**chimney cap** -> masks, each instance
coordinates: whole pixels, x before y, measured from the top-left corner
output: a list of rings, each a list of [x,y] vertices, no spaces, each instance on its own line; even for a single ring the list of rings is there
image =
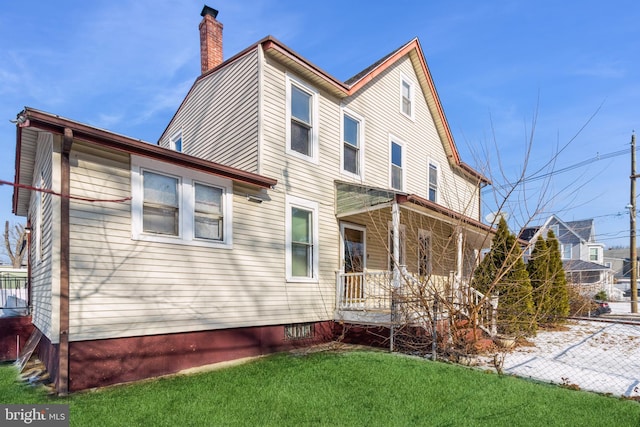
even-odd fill
[[[212,8],[206,5],[202,8],[201,15],[203,17],[206,15],[211,15],[214,19],[217,18],[218,12],[218,10]]]

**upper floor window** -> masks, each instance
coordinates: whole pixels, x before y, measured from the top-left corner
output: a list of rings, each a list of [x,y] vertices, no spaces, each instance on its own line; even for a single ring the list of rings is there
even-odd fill
[[[403,169],[404,160],[403,147],[400,142],[391,139],[390,144],[390,178],[391,188],[402,191],[403,189],[404,176]]]
[[[437,203],[439,194],[439,167],[437,163],[433,161],[429,160],[428,165],[428,200],[432,201]]]
[[[567,260],[572,259],[572,246],[568,244],[566,245],[562,244],[564,245],[561,245],[562,259]]]
[[[359,178],[362,178],[363,152],[363,119],[350,111],[343,109],[342,120],[342,139],[343,143],[342,160],[342,172],[348,174],[354,175]]]
[[[599,261],[598,250],[598,248],[590,248],[589,251],[589,260],[595,262]]]
[[[186,244],[197,246],[230,247],[232,242],[231,226],[232,222],[232,186],[231,181],[201,172],[196,171],[132,155],[132,239],[165,243]]]
[[[303,281],[315,281],[318,277],[318,204],[310,201],[287,195],[286,202],[286,270],[288,280]]]
[[[317,163],[318,159],[318,94],[316,90],[287,74],[287,152],[294,155]]]
[[[555,224],[549,227],[550,232],[551,231],[553,231],[554,234],[557,239],[559,236],[559,225],[557,224]]]
[[[170,138],[170,148],[178,152],[182,152],[182,131],[180,130]]]
[[[414,118],[414,83],[406,76],[403,73],[401,76],[401,112],[413,120]]]

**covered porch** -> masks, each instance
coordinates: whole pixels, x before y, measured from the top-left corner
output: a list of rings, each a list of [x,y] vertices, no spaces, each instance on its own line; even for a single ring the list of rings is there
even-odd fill
[[[430,321],[436,316],[440,319],[464,315],[490,331],[495,323],[495,310],[498,301],[476,291],[469,286],[471,276],[483,249],[489,247],[493,235],[490,227],[418,196],[346,183],[336,182],[337,210],[341,236],[341,269],[336,272],[336,321],[359,324],[391,326],[398,323],[418,325]]]

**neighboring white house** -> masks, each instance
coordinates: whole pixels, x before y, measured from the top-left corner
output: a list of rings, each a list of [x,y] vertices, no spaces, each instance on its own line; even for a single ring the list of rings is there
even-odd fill
[[[554,233],[560,245],[560,251],[564,269],[569,283],[578,284],[585,294],[594,295],[601,290],[605,291],[608,296],[615,298],[621,297],[620,292],[614,285],[614,270],[604,261],[604,244],[597,242],[595,231],[594,219],[574,221],[563,221],[555,215],[551,215],[542,225],[524,228],[520,233],[520,238],[531,243],[526,253],[529,256],[536,240],[541,236],[546,239],[550,230]]]
[[[481,249],[489,246],[491,229],[480,222],[480,191],[489,181],[460,160],[418,39],[412,40],[345,82],[332,77],[271,36],[222,61],[222,30],[216,11],[205,6],[201,25],[202,71],[155,146],[28,107],[18,114],[14,213],[29,218],[31,229],[30,259],[34,326],[43,333],[40,354],[61,392],[148,377],[208,363],[272,352],[280,349],[332,339],[335,324],[352,321],[386,325],[390,318],[388,290],[372,285],[399,280],[399,271],[443,281],[458,289],[464,285]]]

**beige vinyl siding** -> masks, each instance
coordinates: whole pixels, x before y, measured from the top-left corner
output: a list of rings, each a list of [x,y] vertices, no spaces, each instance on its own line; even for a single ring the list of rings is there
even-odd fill
[[[477,193],[469,190],[473,188],[476,182],[460,174],[450,163],[421,89],[418,78],[409,57],[405,57],[382,73],[362,88],[357,94],[343,100],[345,106],[364,117],[366,121],[365,132],[365,184],[390,189],[389,176],[389,165],[390,161],[389,144],[390,134],[403,143],[404,159],[403,172],[405,176],[405,192],[428,198],[428,158],[434,160],[440,167],[439,203],[448,208],[474,218],[478,217]],[[400,113],[400,83],[402,74],[414,83],[415,121]]]
[[[30,257],[31,261],[31,286],[32,320],[34,325],[53,343],[58,343],[59,318],[58,314],[59,301],[52,299],[59,291],[59,248],[54,246],[54,242],[59,242],[59,224],[53,221],[53,210],[59,211],[59,198],[49,194],[32,191],[31,196],[29,214],[32,230],[32,241]],[[54,139],[51,133],[39,132],[38,137],[32,186],[37,187],[41,186],[40,178],[42,177],[44,188],[59,191],[59,182],[54,176],[59,176],[59,167],[54,163]],[[42,229],[42,256],[37,255],[39,250],[36,236]],[[42,217],[37,213],[42,200]],[[59,160],[59,154],[55,158]],[[42,224],[38,223],[41,219]]]
[[[284,269],[284,197],[265,190],[258,194],[266,200],[262,203],[247,201],[247,194],[255,194],[258,190],[238,185],[234,190],[233,205],[233,249],[214,248],[131,240],[131,202],[118,203],[71,201],[71,340],[82,340],[106,338],[326,320],[331,318],[333,307],[333,286],[324,289],[316,283],[286,283]],[[104,199],[123,198],[131,196],[129,156],[90,149],[77,142],[73,148],[72,195]],[[331,277],[322,280],[332,281]]]
[[[194,156],[252,172],[258,172],[258,89],[257,50],[253,50],[244,56],[213,73],[197,81],[171,122],[159,143],[162,147],[169,147],[169,139],[179,131],[182,130],[183,152]]]
[[[286,103],[286,80],[285,67],[266,56],[263,68],[262,135],[262,174],[278,178],[278,184],[272,193],[274,221],[282,222],[285,214],[285,199],[287,195],[318,203],[319,209],[319,283],[314,285],[306,283],[289,283],[288,287],[312,292],[308,296],[310,303],[317,297],[314,310],[330,319],[335,301],[335,273],[339,268],[339,228],[334,209],[334,180],[340,176],[340,105],[338,100],[297,75],[291,75],[319,91],[318,123],[319,139],[319,160],[317,164],[286,153]]]
[[[447,277],[456,269],[456,258],[457,244],[456,239],[450,238],[454,231],[454,226],[445,224],[441,221],[402,208],[400,213],[401,221],[401,227],[404,231],[404,244],[405,264],[409,272],[418,273],[418,238],[420,230],[428,231],[431,235],[431,257],[432,275]],[[359,225],[366,228],[367,259],[366,264],[368,270],[387,270],[389,266],[390,253],[388,249],[389,245],[389,225],[391,221],[391,208],[357,214],[346,218],[343,222]]]

